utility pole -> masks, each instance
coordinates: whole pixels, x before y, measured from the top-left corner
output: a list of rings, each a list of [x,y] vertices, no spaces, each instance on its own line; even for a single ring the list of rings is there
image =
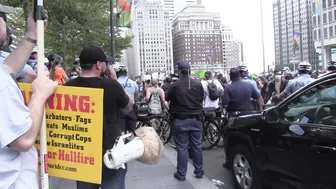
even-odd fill
[[[302,63],[303,59],[303,50],[302,43],[303,45],[302,38],[302,20],[299,20],[299,28],[300,32],[299,30],[300,34],[300,60]]]
[[[110,43],[111,47],[111,53],[113,60],[112,64],[116,63],[115,62],[116,55],[115,48],[115,38],[114,21],[114,14],[113,10],[114,12],[113,0],[110,0],[110,27],[111,39]]]
[[[265,74],[266,70],[265,55],[265,51],[264,36],[264,30],[263,15],[263,5],[262,0],[260,0],[260,9],[261,21],[261,25],[262,41],[262,47],[263,63],[263,71]]]
[[[320,34],[321,46],[321,55],[322,65],[322,69],[326,70],[324,69],[326,69],[325,56],[324,41],[324,34],[323,19],[323,9],[321,6],[320,16],[319,14],[320,18],[320,27],[321,33],[320,31],[321,36]]]

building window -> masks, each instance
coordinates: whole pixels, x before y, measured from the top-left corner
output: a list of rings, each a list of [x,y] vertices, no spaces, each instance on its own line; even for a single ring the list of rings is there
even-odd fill
[[[321,39],[321,29],[318,29],[318,39]]]
[[[328,14],[328,20],[330,23],[333,19],[332,18],[332,12],[331,10]]]
[[[325,10],[326,6],[326,0],[323,0],[322,2],[322,6]]]
[[[332,0],[328,0],[328,7],[331,7],[332,5]]]
[[[327,23],[327,14],[325,12],[323,15],[323,22],[324,24]]]
[[[330,37],[334,36],[333,31],[333,26],[330,26],[329,29],[329,35]]]
[[[314,1],[312,4],[312,11],[313,13],[316,12],[316,3]],[[335,1],[336,1],[336,0],[335,0]]]
[[[315,30],[313,34],[313,38],[316,42],[317,40],[317,30]]]
[[[324,38],[328,38],[328,29],[326,28],[324,28]]]

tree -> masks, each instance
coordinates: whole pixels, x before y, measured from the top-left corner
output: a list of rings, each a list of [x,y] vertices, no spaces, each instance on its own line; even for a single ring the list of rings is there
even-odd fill
[[[49,17],[47,29],[45,32],[45,38],[46,56],[51,53],[57,53],[64,56],[66,64],[68,62],[73,62],[80,52],[83,47],[89,45],[94,45],[101,46],[105,51],[109,51],[110,47],[110,27],[109,6],[108,1],[102,0],[90,1],[92,0],[56,0],[58,1],[49,0],[45,2],[45,7],[48,11],[48,15]],[[131,47],[132,36],[122,37],[119,30],[117,28],[115,36],[116,42],[116,58],[119,59],[123,49]],[[18,16],[11,22],[10,27],[14,28],[24,28],[24,15],[22,9]],[[18,0],[0,0],[1,4],[17,7],[23,7],[22,1]],[[22,30],[19,32],[15,29],[15,36],[23,36]],[[65,65],[66,67],[70,67],[71,65]]]

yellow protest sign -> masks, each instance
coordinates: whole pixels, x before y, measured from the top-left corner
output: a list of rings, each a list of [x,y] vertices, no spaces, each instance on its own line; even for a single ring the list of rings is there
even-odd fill
[[[46,118],[47,136],[48,158],[48,170],[49,176],[51,176],[93,183],[101,183],[102,171],[102,141],[103,119],[103,89],[98,89],[71,87],[64,87],[62,86],[57,88],[56,92],[46,101]],[[31,94],[31,85],[20,83],[19,85],[26,104],[29,102]],[[35,147],[39,150],[39,140],[37,138]]]

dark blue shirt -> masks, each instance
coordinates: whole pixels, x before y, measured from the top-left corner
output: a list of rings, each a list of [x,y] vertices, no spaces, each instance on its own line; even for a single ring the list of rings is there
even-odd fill
[[[227,105],[229,106],[225,109],[228,111],[249,111],[250,99],[250,98],[257,99],[261,96],[260,95],[256,89],[249,83],[244,81],[239,80],[235,80],[225,88],[224,93],[223,101],[223,105]]]
[[[170,101],[169,110],[170,113],[172,114],[184,116],[200,115],[202,114],[203,106],[203,102],[204,92],[203,87],[200,81],[187,77],[182,77],[182,78],[175,82],[176,83],[171,84],[166,95],[166,101]],[[189,86],[189,79],[190,81],[190,89]]]

